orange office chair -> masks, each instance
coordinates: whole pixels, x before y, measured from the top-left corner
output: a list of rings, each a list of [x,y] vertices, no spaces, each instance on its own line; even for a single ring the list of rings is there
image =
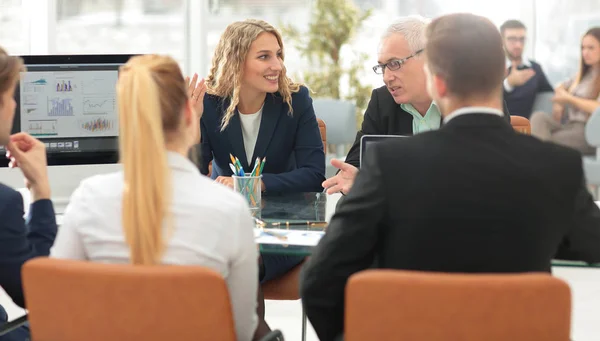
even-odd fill
[[[327,130],[325,122],[322,119],[318,118],[317,119],[321,137],[323,143],[325,155],[327,152],[327,136],[326,134]]]
[[[193,341],[236,340],[228,290],[224,280],[219,274],[207,268],[187,266],[140,266],[108,264],[46,258],[37,258],[26,263],[23,268],[23,283],[33,340],[48,341],[82,341],[130,340],[161,341],[172,339]]]
[[[467,341],[527,341],[534,340],[557,341],[568,341],[570,336],[571,310],[571,293],[567,283],[548,274],[537,273],[521,274],[454,274],[383,270],[368,270],[352,276],[346,286],[345,330],[344,341],[380,340],[409,340],[432,341],[458,340]]]
[[[511,116],[510,118],[513,129],[518,132],[529,135],[531,134],[531,127],[530,122],[527,118],[519,116]]]

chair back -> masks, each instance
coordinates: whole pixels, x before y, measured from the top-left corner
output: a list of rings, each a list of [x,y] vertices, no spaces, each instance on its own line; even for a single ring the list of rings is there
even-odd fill
[[[599,149],[600,145],[600,106],[592,113],[590,117],[586,123],[585,130],[585,137],[588,144]]]
[[[437,341],[455,340],[468,341],[527,341],[534,340],[557,341],[568,341],[570,336],[571,308],[571,298],[569,286],[563,281],[548,274],[449,274],[386,270],[368,270],[351,277],[346,287],[345,341],[382,340],[404,340]]]
[[[541,92],[536,94],[531,114],[538,112],[544,112],[547,114],[551,114],[553,110],[553,104],[552,99],[554,96],[554,91],[549,91],[547,92]]]
[[[313,99],[313,106],[316,117],[326,122],[329,128],[327,131],[327,140],[329,144],[336,145],[353,144],[356,134],[356,107],[352,102],[335,99],[319,98]]]
[[[22,273],[24,290],[29,316],[32,339],[38,341],[82,341],[130,340],[161,341],[173,339],[189,341],[236,340],[228,290],[222,276],[207,268],[186,266],[141,266],[106,264],[46,258],[38,258],[25,263]]]
[[[324,148],[324,152],[327,153],[327,130],[325,122],[322,119],[318,118],[317,119],[319,128],[322,141]]]
[[[530,122],[527,118],[519,116],[511,116],[510,118],[513,129],[518,132],[529,135],[531,134],[531,127]]]

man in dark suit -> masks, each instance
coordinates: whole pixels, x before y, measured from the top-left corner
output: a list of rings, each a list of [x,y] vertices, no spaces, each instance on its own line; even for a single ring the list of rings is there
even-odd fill
[[[549,271],[552,258],[572,258],[600,263],[600,211],[586,189],[580,157],[577,151],[540,141],[533,137],[515,132],[502,117],[502,85],[505,64],[500,33],[488,19],[468,14],[456,14],[438,18],[428,26],[425,53],[428,88],[444,116],[444,124],[439,130],[376,144],[370,152],[352,190],[338,207],[325,235],[304,267],[301,282],[301,296],[308,317],[321,341],[333,340],[343,331],[344,289],[349,276],[371,266],[376,257],[381,268],[447,272],[494,273]]]
[[[550,92],[554,91],[540,65],[534,61],[527,58],[523,55],[526,39],[526,28],[524,24],[517,20],[509,20],[501,25],[500,30],[503,40],[506,56],[506,77],[503,84],[505,100],[512,114],[529,118],[531,115],[537,93]]]
[[[46,153],[44,144],[25,133],[21,133],[10,136],[15,111],[14,88],[22,67],[22,62],[20,58],[10,56],[0,47],[0,145],[6,146],[12,167],[19,167],[25,176],[26,184],[31,193],[32,203],[27,221],[23,219],[24,214],[23,199],[20,193],[0,183],[0,285],[13,300],[17,304],[24,308],[25,303],[21,283],[21,267],[27,260],[39,256],[47,256],[55,238],[57,230],[55,215],[50,197],[50,189],[47,173]],[[29,339],[28,329],[23,327],[0,337],[0,341],[19,341]],[[6,314],[0,305],[0,329],[6,321]]]
[[[423,70],[424,61],[422,56],[425,43],[424,34],[429,20],[419,17],[411,16],[400,19],[389,27],[382,38],[378,55],[378,64],[372,69],[378,74],[382,74],[385,85],[373,90],[363,121],[362,126],[344,162],[336,159],[332,160],[332,165],[340,170],[335,176],[323,182],[323,187],[327,189],[328,194],[339,192],[346,194],[352,186],[357,173],[360,161],[360,143],[362,135],[402,135],[409,136],[428,131],[439,129],[442,123],[442,117],[438,107],[427,92],[425,84],[426,80]],[[505,106],[505,119],[510,123],[510,116]]]

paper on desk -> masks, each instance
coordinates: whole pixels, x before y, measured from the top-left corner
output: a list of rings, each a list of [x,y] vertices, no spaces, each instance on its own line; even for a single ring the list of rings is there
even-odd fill
[[[316,246],[325,232],[321,231],[297,230],[269,229],[255,228],[254,231],[255,240],[257,244],[272,244],[287,245],[310,246]]]

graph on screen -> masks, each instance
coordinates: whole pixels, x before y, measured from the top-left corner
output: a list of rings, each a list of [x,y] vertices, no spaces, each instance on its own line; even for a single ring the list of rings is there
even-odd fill
[[[44,78],[40,78],[34,81],[26,82],[29,84],[42,85],[46,85],[47,83],[46,79]]]
[[[90,133],[110,133],[114,131],[116,127],[115,121],[110,119],[102,118],[94,118],[96,119],[85,120],[80,122],[80,128],[84,131]]]
[[[48,116],[73,116],[73,107],[71,103],[71,98],[48,98],[48,106],[49,110],[48,112]]]
[[[34,120],[28,122],[28,128],[27,132],[33,136],[46,136],[57,135],[57,120]]]
[[[38,95],[26,94],[24,94],[23,97],[23,105],[28,106],[34,106],[38,105]]]
[[[115,101],[114,97],[88,97],[83,99],[83,115],[105,115],[114,112]]]
[[[58,81],[55,86],[57,92],[72,92],[74,88],[74,84],[71,83],[71,80],[61,80],[63,81]]]
[[[107,77],[103,77],[100,75],[84,81],[82,85],[83,89],[83,93],[86,95],[103,94],[110,94],[116,92],[115,88],[116,84],[116,78],[107,75]]]

